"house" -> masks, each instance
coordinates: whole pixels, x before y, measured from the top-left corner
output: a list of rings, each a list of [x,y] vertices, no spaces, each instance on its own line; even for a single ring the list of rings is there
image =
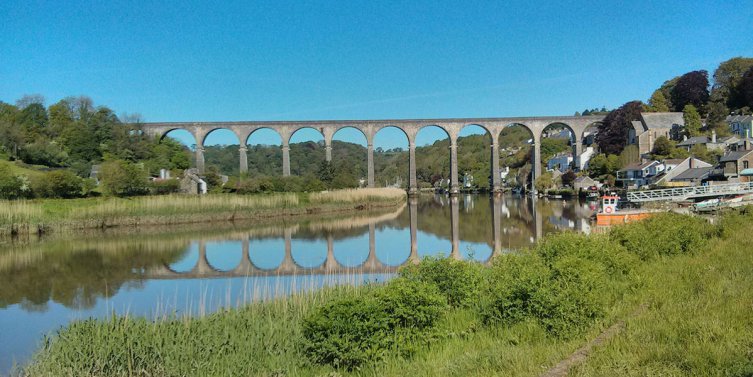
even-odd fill
[[[675,186],[673,179],[687,170],[695,168],[709,168],[714,167],[710,164],[694,157],[690,157],[683,159],[670,159],[664,160],[665,167],[663,173],[652,182],[656,185],[671,186]],[[683,183],[678,185],[684,185]]]
[[[710,150],[719,150],[724,151],[728,148],[730,144],[734,144],[740,140],[736,137],[732,136],[717,138],[716,132],[712,131],[712,136],[699,136],[688,138],[684,137],[683,141],[679,142],[676,146],[689,151],[696,145],[701,145]]]
[[[590,147],[587,147],[583,153],[581,153],[580,157],[576,162],[576,168],[581,171],[587,169],[588,165],[588,163],[593,156],[595,155],[595,151],[594,148],[589,146]]]
[[[638,146],[640,155],[650,153],[657,138],[662,136],[670,138],[684,127],[683,112],[658,112],[656,113],[640,113],[640,120],[631,122],[632,128],[628,130],[627,144],[633,144]]]
[[[567,152],[563,152],[558,154],[551,158],[547,162],[547,170],[552,171],[556,170],[563,173],[570,169],[570,167],[573,161],[573,157],[571,153]]]
[[[193,194],[207,194],[207,185],[205,181],[198,175],[198,170],[194,168],[195,169],[186,169],[184,172],[184,176],[180,184],[180,189],[182,193]]]
[[[718,181],[739,182],[746,182],[750,181],[750,177],[746,175],[742,175],[742,172],[747,169],[753,168],[753,151],[749,146],[747,150],[730,151],[726,153],[721,157],[717,166],[713,169],[709,175],[710,180]]]
[[[672,186],[696,186],[700,185],[708,179],[709,175],[714,168],[710,165],[706,167],[690,168],[685,170],[681,173],[670,179]]]
[[[573,189],[577,192],[588,190],[590,187],[595,186],[599,187],[601,184],[595,180],[585,175],[583,176],[578,176],[573,182]]]
[[[725,120],[728,124],[732,133],[739,136],[748,138],[753,137],[753,115],[729,115]]]
[[[636,163],[630,164],[617,172],[617,182],[621,184],[622,187],[629,188],[637,188],[648,185],[653,183],[659,174],[660,174],[665,170],[665,166],[662,162],[656,161],[649,161],[644,163]]]

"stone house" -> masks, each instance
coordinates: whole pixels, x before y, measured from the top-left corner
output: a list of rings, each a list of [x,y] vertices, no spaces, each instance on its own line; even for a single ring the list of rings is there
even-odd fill
[[[720,158],[719,162],[709,175],[709,179],[716,181],[739,182],[746,182],[750,181],[750,177],[742,174],[744,170],[753,168],[753,150],[749,148],[745,150],[730,151],[726,153]]]
[[[663,136],[671,139],[673,135],[679,134],[679,130],[684,129],[684,121],[682,112],[659,112],[655,113],[640,113],[640,120],[631,122],[633,127],[628,131],[627,142],[628,145],[637,145],[639,150],[639,154],[642,155],[649,153],[653,150],[654,144],[657,138]]]

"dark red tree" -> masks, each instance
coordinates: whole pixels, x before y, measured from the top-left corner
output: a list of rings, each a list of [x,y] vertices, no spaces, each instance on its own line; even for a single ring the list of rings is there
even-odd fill
[[[640,119],[640,114],[643,105],[641,101],[631,101],[612,111],[605,117],[604,121],[599,127],[599,131],[596,137],[596,141],[601,151],[607,154],[620,154],[626,145],[628,132],[632,126],[631,122]]]
[[[681,112],[687,104],[691,104],[700,110],[704,109],[709,99],[709,89],[708,72],[704,70],[699,70],[686,73],[680,77],[671,92],[671,100],[673,111]]]

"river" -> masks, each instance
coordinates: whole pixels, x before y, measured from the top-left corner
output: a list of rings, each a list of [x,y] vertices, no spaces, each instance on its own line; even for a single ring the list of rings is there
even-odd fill
[[[387,280],[403,264],[424,256],[442,254],[485,262],[496,254],[524,248],[546,234],[566,229],[590,232],[589,218],[594,212],[594,205],[585,202],[537,199],[509,195],[493,199],[483,195],[462,195],[456,198],[436,195],[422,195],[395,209],[349,215],[296,219],[244,226],[236,224],[201,224],[188,226],[90,234],[41,240],[7,241],[0,243],[0,374],[7,373],[14,365],[27,362],[44,337],[72,321],[116,313],[152,317],[165,314],[200,315],[225,307],[335,284],[360,284]]]

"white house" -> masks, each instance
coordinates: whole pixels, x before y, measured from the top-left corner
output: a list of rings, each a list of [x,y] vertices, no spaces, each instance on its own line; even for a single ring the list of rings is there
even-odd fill
[[[617,180],[624,188],[637,188],[648,185],[654,182],[658,175],[664,172],[665,168],[664,163],[657,161],[650,161],[643,163],[636,163],[630,164],[617,172]]]
[[[588,165],[588,163],[593,156],[595,155],[595,151],[594,148],[589,146],[583,152],[580,156],[579,160],[577,162],[577,167],[579,170],[583,170],[587,169]]]

